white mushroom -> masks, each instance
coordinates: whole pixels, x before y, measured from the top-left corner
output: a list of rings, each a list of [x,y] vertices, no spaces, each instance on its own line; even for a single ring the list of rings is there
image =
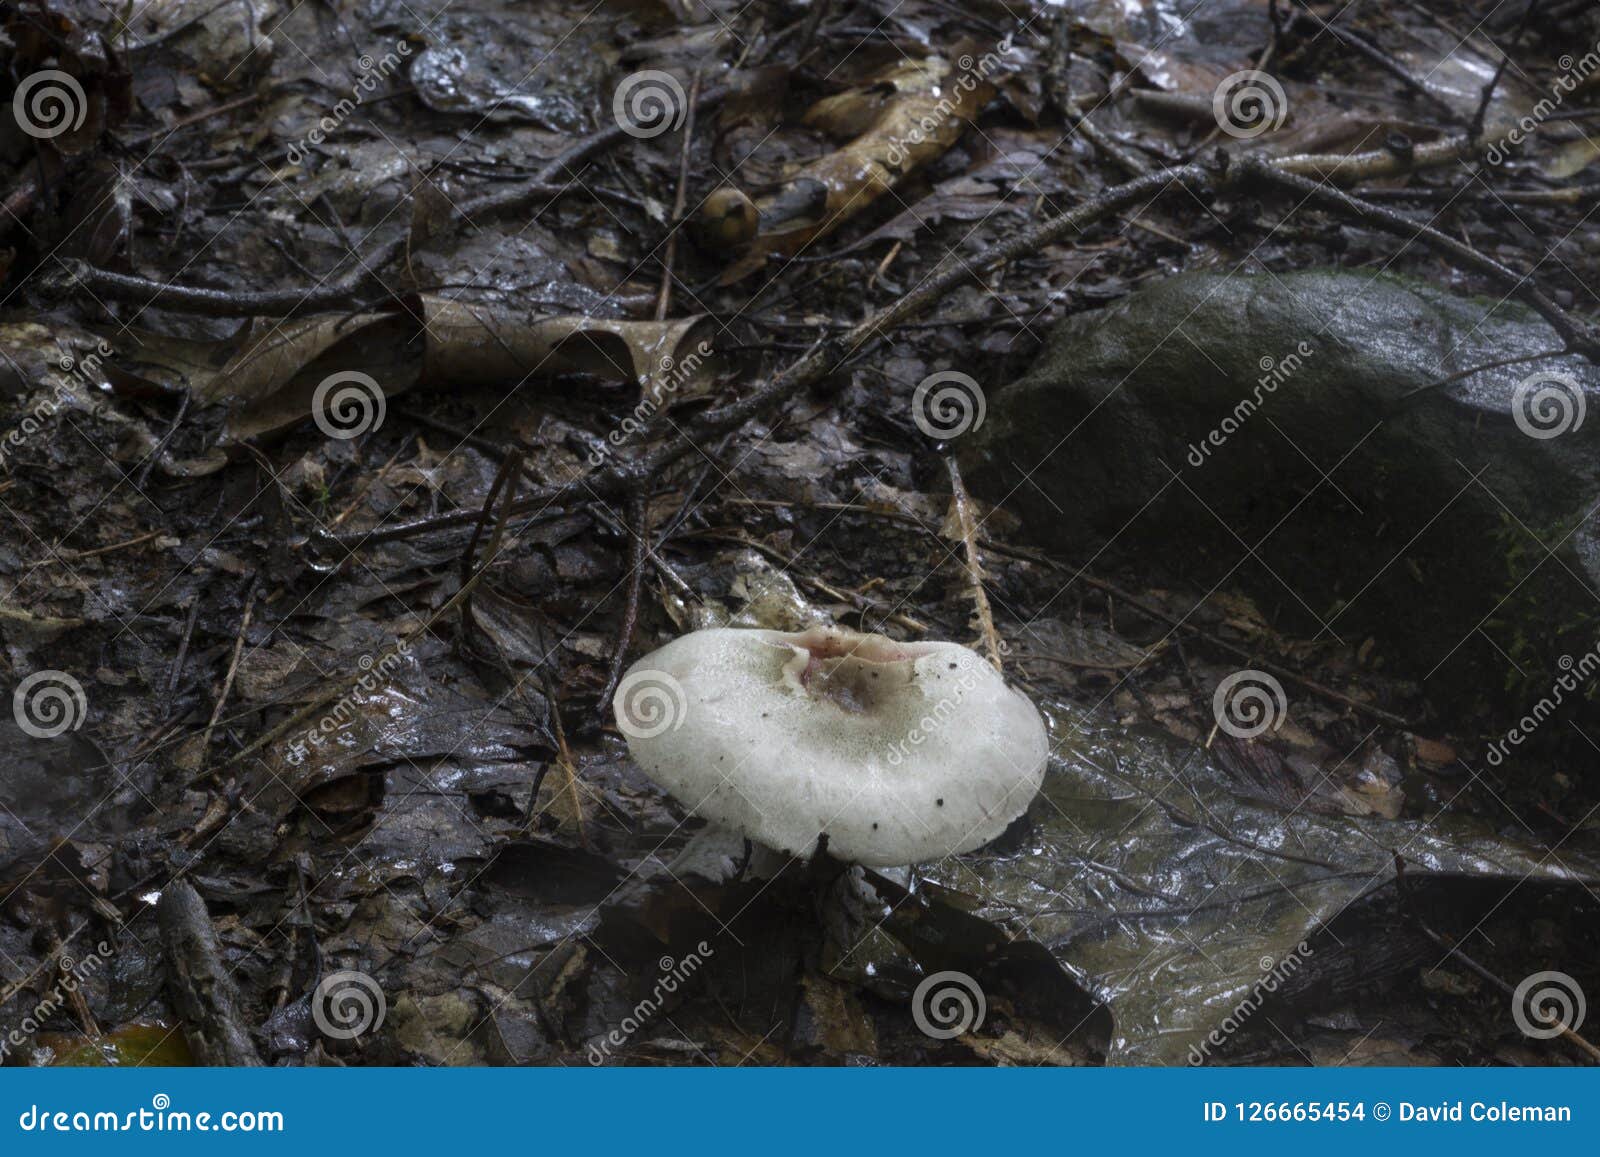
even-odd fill
[[[995,838],[1028,807],[1041,782],[1049,748],[1045,725],[1034,705],[969,648],[949,642],[910,643],[833,628],[815,628],[795,634],[768,630],[712,629],[691,632],[639,660],[620,682],[614,704],[616,719],[640,768],[698,815],[778,851],[809,857],[825,834],[828,852],[840,860],[872,866],[898,866],[971,850]]]

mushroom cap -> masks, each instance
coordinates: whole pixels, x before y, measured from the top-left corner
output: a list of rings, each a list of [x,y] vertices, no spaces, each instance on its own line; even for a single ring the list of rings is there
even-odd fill
[[[829,627],[797,632],[719,628],[691,632],[638,660],[620,683],[613,703],[616,720],[639,767],[696,814],[783,852],[810,857],[825,834],[829,853],[842,860],[873,866],[903,865],[972,850],[996,837],[1027,808],[1041,783],[1049,749],[1046,727],[1035,706],[971,649],[951,642],[906,642]]]

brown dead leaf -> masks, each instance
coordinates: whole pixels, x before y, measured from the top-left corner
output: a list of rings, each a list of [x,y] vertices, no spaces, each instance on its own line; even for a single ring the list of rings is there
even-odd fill
[[[819,975],[807,973],[801,980],[800,997],[802,1003],[796,1045],[813,1047],[835,1057],[858,1055],[873,1057],[878,1056],[878,1042],[874,1024],[863,1008],[852,987]]]
[[[899,63],[865,85],[820,100],[803,118],[807,125],[838,136],[854,136],[848,144],[805,165],[777,190],[753,200],[761,225],[748,251],[724,273],[723,282],[733,283],[762,265],[769,255],[792,255],[859,214],[912,173],[946,153],[995,92],[979,63],[964,55],[961,70],[939,57]]]
[[[1444,742],[1419,736],[1412,736],[1416,757],[1419,761],[1436,766],[1444,766],[1454,763],[1459,755],[1454,747]]]
[[[684,399],[706,392],[714,364],[706,319],[700,315],[672,321],[626,321],[577,316],[540,317],[424,296],[416,300],[417,315],[399,311],[321,315],[284,321],[257,318],[220,343],[187,342],[148,334],[139,344],[138,367],[126,367],[129,375],[164,380],[192,389],[203,402],[236,404],[227,433],[235,442],[279,433],[311,416],[319,390],[328,395],[327,383],[335,379],[381,395],[381,405],[417,387],[513,386],[527,378],[577,372],[637,383],[648,396]],[[338,406],[333,394],[324,406]]]

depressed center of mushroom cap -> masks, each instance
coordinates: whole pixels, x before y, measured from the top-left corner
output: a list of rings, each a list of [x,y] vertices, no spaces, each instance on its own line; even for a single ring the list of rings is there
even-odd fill
[[[613,710],[638,765],[695,813],[781,851],[810,856],[825,833],[831,855],[872,866],[901,865],[970,850],[994,838],[1028,806],[1041,781],[1049,749],[1044,723],[1034,706],[970,649],[951,642],[905,642],[831,627],[793,633],[719,628],[689,633],[637,661],[619,686]]]

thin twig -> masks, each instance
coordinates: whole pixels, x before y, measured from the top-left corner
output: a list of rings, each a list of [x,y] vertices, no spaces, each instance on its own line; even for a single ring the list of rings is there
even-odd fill
[[[647,495],[639,494],[630,501],[627,522],[630,535],[629,570],[624,608],[605,683],[596,706],[596,720],[603,723],[609,710],[613,695],[620,681],[639,616],[644,574],[652,533],[649,518]]]
[[[1294,670],[1257,657],[1254,653],[1206,630],[1188,619],[1193,611],[1182,617],[1171,615],[1107,580],[1096,577],[1085,570],[1056,560],[1042,553],[1012,546],[978,535],[975,540],[985,551],[1055,571],[1111,596],[1175,630],[1187,631],[1209,644],[1282,679],[1290,681],[1319,696],[1386,724],[1411,732],[1418,731],[1418,724],[1317,682]],[[762,500],[732,499],[731,504],[776,508],[804,504],[819,510],[832,510],[900,523],[930,533],[937,531],[925,521],[907,513],[844,503],[819,503],[801,504]]]
[[[1431,101],[1451,119],[1458,119],[1460,114],[1445,98],[1423,79],[1416,76],[1401,62],[1359,34],[1336,23],[1325,20],[1308,6],[1305,0],[1295,0],[1299,14],[1305,16],[1321,31],[1327,32],[1397,79],[1406,87]]]
[[[664,529],[656,536],[657,542],[645,544],[647,560],[656,568],[657,572],[680,597],[689,602],[702,603],[702,599],[661,555],[659,549],[671,535],[671,529]],[[595,502],[587,508],[588,513],[620,540],[628,537],[629,532],[625,524],[613,515],[608,508]]]
[[[162,535],[165,531],[155,530],[115,543],[82,551],[57,551],[41,562],[46,565],[53,563],[73,563],[100,556],[141,544]]]
[[[695,125],[695,108],[700,89],[701,73],[697,68],[693,76],[687,106],[675,199],[662,259],[663,274],[655,312],[656,321],[665,320],[669,310],[678,235],[680,230],[687,202],[687,192],[691,154]]]
[[[182,395],[175,415],[166,431],[148,454],[133,483],[135,489],[142,491],[147,483],[149,475],[164,453],[185,417],[193,396],[191,392],[185,391]]]
[[[219,765],[202,772],[192,780],[190,786],[208,778],[213,778],[256,754],[314,718],[320,712],[357,687],[361,676],[357,676],[323,693]],[[487,566],[478,569],[467,582],[410,636],[398,640],[361,673],[374,668],[381,669],[408,650],[412,641],[421,637],[462,604],[486,572]]]
[[[1538,311],[1566,343],[1568,349],[1580,353],[1592,361],[1600,361],[1600,344],[1584,324],[1572,318],[1526,274],[1519,273],[1458,240],[1425,223],[1419,223],[1392,210],[1371,204],[1343,191],[1306,178],[1250,155],[1239,162],[1248,179],[1294,191],[1301,199],[1408,241],[1420,241],[1451,257],[1468,268],[1487,275],[1503,284],[1509,292]]]
[[[1449,385],[1478,373],[1507,366],[1561,356],[1567,352],[1563,348],[1509,357],[1467,367],[1440,379],[1415,388],[1396,401],[1390,411],[1390,416],[1402,410],[1413,398]]]
[[[170,671],[166,690],[169,701],[176,691],[187,657],[188,651],[202,601],[201,593],[197,592],[192,598],[182,637]]]
[[[232,689],[240,662],[247,632],[251,622],[261,579],[259,570],[252,578],[245,601],[245,606],[224,680],[212,713],[203,734],[199,750],[203,753],[208,752],[213,732],[221,716]]]
[[[476,552],[485,528],[490,522],[501,490],[510,482],[510,493],[514,496],[522,467],[523,451],[514,448],[506,457],[496,475],[475,520],[472,534],[462,555],[460,580],[463,585],[469,582],[476,567]],[[491,549],[489,557],[495,552]]]
[[[955,287],[1056,242],[1078,236],[1093,224],[1189,184],[1205,190],[1240,179],[1223,169],[1192,163],[1165,168],[1110,188],[971,257],[947,257],[919,287],[837,336],[818,340],[802,357],[740,399],[706,411],[672,438],[628,463],[613,462],[568,483],[534,485],[513,513],[540,511],[551,505],[575,504],[627,495],[659,478],[664,470],[697,446],[731,433],[751,420],[771,413],[805,389],[821,381],[868,345],[931,307]],[[1402,155],[1389,149],[1343,156],[1300,155],[1258,163],[1274,173],[1314,172],[1326,178],[1370,179],[1445,164],[1473,151],[1473,141],[1460,137],[1415,148]],[[386,541],[472,521],[473,513],[403,523],[374,532],[358,541],[338,540],[353,550],[368,542]]]
[[[1518,999],[1517,990],[1492,971],[1472,958],[1458,942],[1434,931],[1426,922],[1412,901],[1405,873],[1406,862],[1397,851],[1393,856],[1396,885],[1404,908],[1422,933],[1447,953],[1447,958],[1455,957],[1470,970],[1514,1001]],[[1561,1036],[1588,1054],[1593,1061],[1600,1063],[1600,1048],[1576,1032],[1574,1028],[1559,1019],[1555,1024]]]
[[[1068,122],[1070,131],[1080,132],[1091,145],[1132,176],[1142,176],[1150,170],[1147,163],[1112,139],[1090,120],[1071,93],[1068,71],[1071,56],[1067,37],[1074,24],[1064,11],[1056,11],[1053,22],[1050,67],[1046,70],[1053,100]]]
[[[1273,61],[1284,38],[1292,32],[1299,15],[1298,11],[1291,10],[1286,17],[1281,17],[1278,7],[1278,0],[1269,0],[1267,16],[1269,29],[1268,41],[1252,67],[1252,71],[1263,74]],[[1194,150],[1194,155],[1206,148],[1220,136],[1223,130],[1219,121],[1211,129]]]
[[[57,258],[68,284],[79,285],[103,300],[214,317],[260,316],[293,317],[329,310],[350,311],[353,299],[367,297],[372,305],[393,297],[377,276],[406,251],[410,231],[403,231],[364,256],[355,257],[355,271],[347,277],[314,286],[281,290],[239,291],[167,283],[101,268],[82,260]],[[472,221],[521,209],[537,201],[553,199],[585,187],[577,179],[566,177],[580,162],[624,140],[634,139],[622,125],[612,125],[567,149],[540,168],[531,182],[479,195],[459,205],[456,220]],[[739,86],[732,82],[700,92],[695,105],[703,111],[719,104]]]
[[[957,526],[964,548],[965,567],[982,640],[989,659],[996,670],[1003,671],[1002,651],[984,581],[985,576],[977,536],[977,521],[973,516],[972,501],[966,490],[954,456],[946,454],[945,461],[952,488],[952,504]]]
[[[1508,51],[1501,49],[1501,58],[1491,78],[1483,87],[1478,105],[1470,122],[1469,135],[1481,138],[1488,109],[1496,90],[1511,59]],[[1528,0],[1519,23],[1511,35],[1510,42],[1513,47],[1519,42],[1539,4],[1539,0]]]

